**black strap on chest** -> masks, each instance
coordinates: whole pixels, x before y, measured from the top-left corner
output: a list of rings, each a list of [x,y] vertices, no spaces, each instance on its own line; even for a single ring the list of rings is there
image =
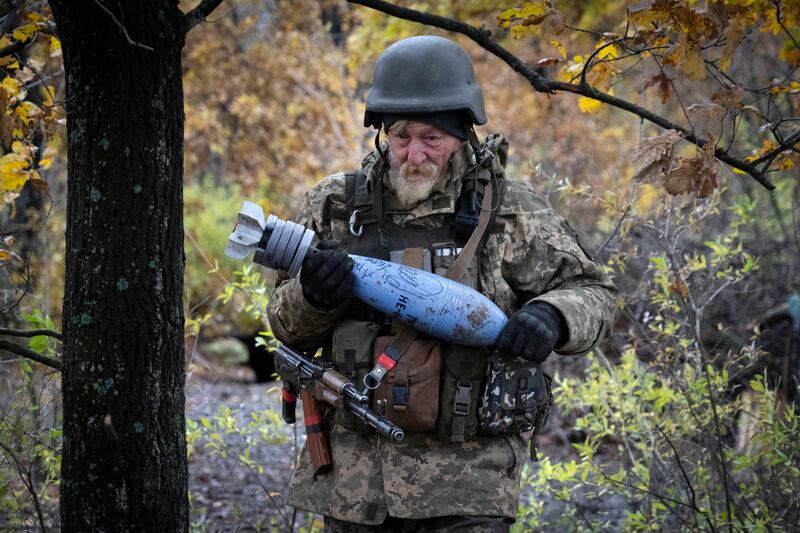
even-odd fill
[[[501,204],[505,187],[505,181],[502,174],[493,173],[484,167],[470,171],[463,179],[461,193],[456,203],[456,213],[451,226],[454,239],[459,245],[465,243],[478,225],[485,188],[488,184],[494,187],[495,208],[492,213],[487,233],[503,232],[502,226],[496,223],[497,208]],[[346,220],[348,231],[347,244],[357,242],[363,235],[364,226],[376,223],[381,247],[389,249],[385,234],[386,216],[383,209],[383,184],[378,179],[372,191],[368,191],[366,185],[366,174],[361,169],[345,174],[345,188]],[[366,242],[358,248],[372,248]]]

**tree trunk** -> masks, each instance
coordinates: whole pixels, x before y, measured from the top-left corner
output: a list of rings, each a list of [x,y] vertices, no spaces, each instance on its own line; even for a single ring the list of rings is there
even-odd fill
[[[184,409],[182,172],[183,168],[183,102],[180,55],[184,39],[183,17],[175,1],[85,0],[50,0],[64,53],[68,122],[68,187],[64,315],[64,365],[63,380],[64,436],[61,485],[61,518],[64,531],[184,531],[188,529],[187,474]]]

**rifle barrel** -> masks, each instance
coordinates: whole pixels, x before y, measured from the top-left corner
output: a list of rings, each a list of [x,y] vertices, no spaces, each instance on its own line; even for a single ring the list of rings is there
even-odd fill
[[[372,427],[381,434],[397,442],[404,440],[404,431],[389,421],[376,415],[367,407],[349,398],[345,398],[344,403],[344,407],[363,421]]]

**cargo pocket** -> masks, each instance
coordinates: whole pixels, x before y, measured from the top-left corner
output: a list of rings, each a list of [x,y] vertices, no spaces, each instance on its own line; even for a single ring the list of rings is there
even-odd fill
[[[392,370],[386,375],[374,392],[374,410],[379,411],[379,402],[385,402],[386,414],[389,420],[404,430],[420,432],[430,431],[435,428],[438,412],[440,377],[442,358],[440,342],[434,339],[415,339],[404,353]],[[375,338],[374,349],[375,361],[395,337],[384,336]]]
[[[373,322],[363,321],[345,320],[333,331],[331,350],[331,359],[335,368],[349,379],[354,382],[358,390],[362,388],[363,380],[372,367],[372,357],[373,345],[379,330],[379,325]],[[337,409],[334,416],[334,423],[351,430],[355,430],[362,434],[368,434],[374,432],[369,426],[359,420],[355,416],[343,409]]]

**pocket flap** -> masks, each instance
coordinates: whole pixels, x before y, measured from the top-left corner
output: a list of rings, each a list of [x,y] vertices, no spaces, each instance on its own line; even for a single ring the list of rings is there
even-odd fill
[[[441,348],[439,340],[434,339],[415,339],[400,359],[406,366],[408,370],[408,381],[415,382],[427,379],[434,375],[438,375],[442,366]],[[375,339],[374,346],[375,361],[380,356],[394,339],[394,336],[380,336]],[[387,378],[392,381],[395,374],[395,368],[388,373]]]

